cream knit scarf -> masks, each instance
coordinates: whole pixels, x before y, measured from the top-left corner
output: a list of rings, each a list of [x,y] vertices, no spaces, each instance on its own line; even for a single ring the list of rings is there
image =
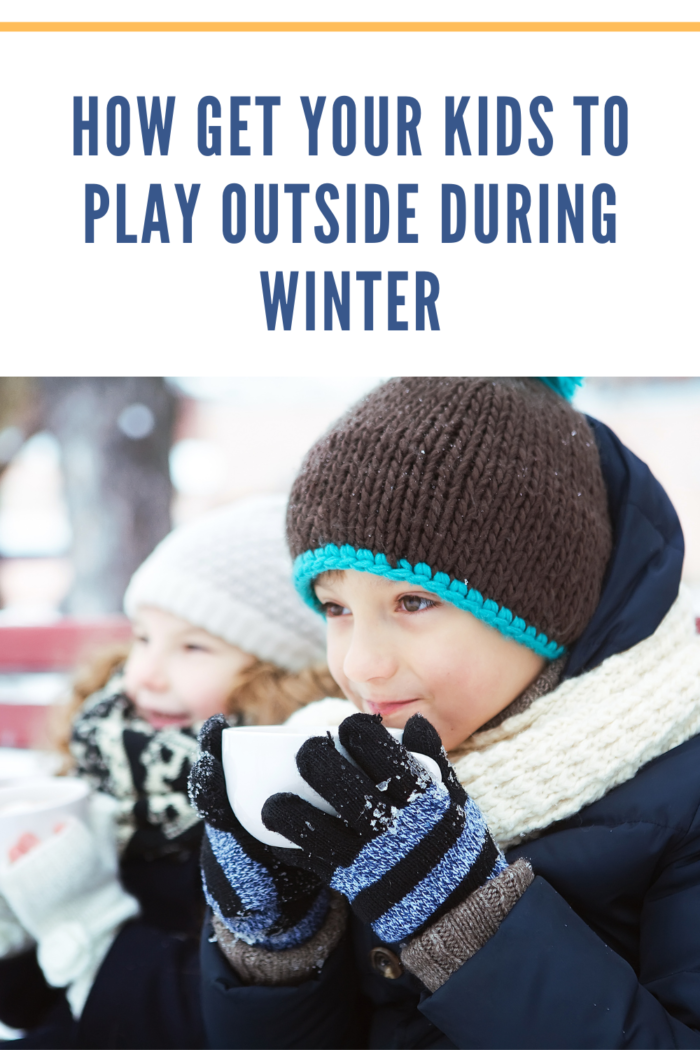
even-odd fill
[[[555,822],[571,816],[634,776],[642,766],[700,732],[700,637],[696,633],[690,598],[686,588],[681,588],[678,598],[654,634],[627,651],[608,658],[594,670],[565,682],[495,728],[475,734],[451,757],[460,780],[484,812],[494,838],[504,850],[536,834]],[[295,724],[337,724],[357,709],[347,701],[327,699],[308,706],[291,717]]]
[[[631,779],[644,764],[686,741],[700,731],[700,638],[696,633],[689,593],[682,587],[678,598],[654,634],[627,651],[608,658],[594,670],[565,682],[496,728],[475,734],[463,745],[454,765],[460,780],[484,812],[494,838],[504,850],[603,797],[611,789]]]

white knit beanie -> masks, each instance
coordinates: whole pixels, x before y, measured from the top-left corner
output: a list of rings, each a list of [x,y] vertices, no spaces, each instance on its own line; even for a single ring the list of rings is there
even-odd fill
[[[325,662],[325,621],[302,603],[291,582],[292,567],[285,540],[286,496],[275,495],[249,498],[208,513],[174,530],[160,543],[134,574],[124,596],[125,613],[132,619],[141,605],[151,605],[167,611],[252,654],[294,673],[313,663]]]

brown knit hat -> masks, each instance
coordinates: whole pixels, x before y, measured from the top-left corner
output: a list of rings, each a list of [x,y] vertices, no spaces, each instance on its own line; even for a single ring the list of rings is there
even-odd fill
[[[562,397],[537,379],[421,377],[390,380],[365,397],[311,449],[293,486],[287,513],[288,542],[295,561],[295,585],[306,602],[318,608],[312,581],[325,570],[353,568],[417,584],[464,609],[547,658],[554,659],[582,634],[596,607],[613,540],[606,495],[595,438],[585,418]]]

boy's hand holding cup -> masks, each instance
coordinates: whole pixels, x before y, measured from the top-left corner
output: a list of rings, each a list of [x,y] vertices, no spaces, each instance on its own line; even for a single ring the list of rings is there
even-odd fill
[[[301,852],[274,847],[278,858],[306,867],[347,898],[355,914],[388,943],[402,942],[421,931],[487,881],[504,871],[508,864],[488,831],[483,815],[459,783],[433,726],[420,714],[408,719],[401,744],[381,723],[379,716],[358,713],[347,718],[339,728],[339,740],[351,759],[349,763],[327,738],[311,738],[300,748],[296,762],[304,780],[334,808],[340,816],[328,816],[294,794],[282,793],[270,797],[263,808],[263,823],[301,847]],[[422,767],[425,756],[440,769],[440,781]]]
[[[324,921],[328,899],[324,886],[340,892],[382,939],[393,944],[416,934],[508,865],[493,841],[480,811],[459,783],[433,726],[419,714],[411,718],[403,731],[385,729],[378,717],[357,713],[323,736],[318,728],[299,731],[286,726],[228,730],[221,715],[207,721],[200,737],[203,752],[190,777],[191,800],[208,823],[202,854],[206,898],[236,938],[273,950],[297,946],[312,936]]]
[[[222,735],[227,729],[227,721],[220,715],[215,715],[203,725],[200,735],[201,755],[191,770],[189,782],[190,800],[206,823],[202,849],[202,869],[205,897],[216,914],[236,939],[275,951],[298,946],[308,941],[323,923],[328,908],[329,894],[319,877],[298,867],[292,867],[275,856],[271,847],[258,840],[244,828],[229,804],[222,762]]]

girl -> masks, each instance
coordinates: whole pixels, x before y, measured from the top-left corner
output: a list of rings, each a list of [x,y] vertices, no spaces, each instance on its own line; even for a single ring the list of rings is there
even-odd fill
[[[681,528],[668,498],[648,470],[605,426],[574,411],[551,380],[421,378],[390,381],[361,402],[311,450],[290,494],[288,533],[299,593],[327,617],[329,667],[356,712],[340,724],[340,740],[357,765],[351,766],[325,737],[309,739],[296,756],[300,773],[340,816],[325,815],[294,795],[275,795],[263,806],[263,821],[300,848],[264,848],[245,837],[222,793],[219,757],[221,722],[213,718],[202,730],[203,755],[191,774],[192,795],[208,822],[202,857],[206,896],[213,910],[212,935],[202,943],[204,1017],[211,1045],[235,1047],[700,1047],[700,649],[688,596],[679,588],[683,551]],[[431,755],[442,770],[439,783],[415,765],[408,751]],[[301,713],[318,724],[323,704]],[[384,727],[404,728],[402,745]]]
[[[20,840],[0,866],[0,891],[4,896],[0,938],[0,1016],[5,1023],[31,1031],[18,1045],[88,1047],[203,1047],[197,952],[203,905],[197,860],[202,825],[186,796],[187,775],[197,752],[197,733],[204,719],[223,711],[228,722],[274,723],[335,687],[324,665],[324,625],[299,601],[291,585],[289,559],[284,544],[284,497],[250,499],[211,513],[171,533],[136,572],[125,595],[125,610],[133,622],[134,638],[128,653],[111,653],[77,680],[64,746],[74,774],[86,778],[95,789],[92,828],[70,820],[47,841]],[[246,576],[252,564],[265,586],[258,593],[249,589]]]

